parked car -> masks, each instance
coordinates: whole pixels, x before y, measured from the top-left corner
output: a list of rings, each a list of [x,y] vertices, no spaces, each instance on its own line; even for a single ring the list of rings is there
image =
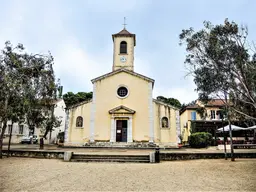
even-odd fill
[[[24,136],[21,140],[21,144],[27,143],[28,144],[32,143],[31,142],[31,140],[30,140],[32,136],[32,138],[33,144],[37,144],[38,143],[38,139],[36,135],[31,136],[33,135],[29,136]]]

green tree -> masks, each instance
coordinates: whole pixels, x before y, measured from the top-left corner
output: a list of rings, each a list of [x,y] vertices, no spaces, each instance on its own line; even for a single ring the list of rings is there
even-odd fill
[[[52,105],[52,101],[56,98],[56,93],[57,85],[55,82],[54,72],[52,67],[53,63],[53,58],[50,54],[46,55],[34,54],[28,54],[21,43],[14,47],[13,47],[11,43],[7,41],[4,48],[0,54],[0,107],[1,111],[0,115],[1,125],[2,125],[0,139],[0,158],[2,158],[2,150],[3,138],[7,125],[7,121],[10,120],[17,121],[21,119],[24,119],[31,129],[40,124],[48,118],[55,120],[52,116],[46,117],[45,109]]]
[[[204,28],[198,31],[195,31],[191,28],[182,31],[180,35],[181,45],[185,44],[188,53],[184,62],[188,65],[189,73],[194,76],[194,81],[197,87],[197,91],[199,94],[199,99],[206,102],[211,99],[222,98],[223,103],[238,116],[245,118],[256,119],[256,62],[255,45],[254,47],[247,41],[248,31],[247,27],[242,26],[240,27],[234,22],[229,22],[227,18],[224,23],[225,24],[214,25],[209,22],[204,22]],[[229,96],[229,100],[224,100],[225,96]]]
[[[158,100],[170,105],[175,106],[173,107],[181,108],[181,104],[180,101],[174,98],[166,98],[162,96],[158,96],[157,99]]]
[[[63,98],[67,107],[71,106],[84,101],[90,101],[88,100],[92,99],[92,94],[93,96],[92,92],[79,92],[75,94],[72,92],[67,92],[67,93],[63,95]]]

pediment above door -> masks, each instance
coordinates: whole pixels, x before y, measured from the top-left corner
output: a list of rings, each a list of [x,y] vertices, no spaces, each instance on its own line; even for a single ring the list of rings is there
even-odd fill
[[[109,111],[110,114],[134,114],[136,111],[122,105],[119,106],[114,108],[110,110]]]

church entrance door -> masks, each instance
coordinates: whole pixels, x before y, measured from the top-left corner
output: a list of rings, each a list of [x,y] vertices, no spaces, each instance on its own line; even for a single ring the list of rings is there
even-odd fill
[[[129,121],[125,120],[116,120],[116,142],[127,142],[127,127],[128,123],[127,122]]]

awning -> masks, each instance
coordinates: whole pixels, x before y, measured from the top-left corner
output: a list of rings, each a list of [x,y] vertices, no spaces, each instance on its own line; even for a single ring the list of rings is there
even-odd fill
[[[231,130],[233,131],[248,130],[248,128],[238,127],[240,126],[231,125]],[[229,131],[229,125],[226,125],[224,128],[225,133],[227,131]],[[223,128],[220,128],[216,130],[219,132],[223,132]]]
[[[248,130],[256,129],[256,125],[246,128]]]

